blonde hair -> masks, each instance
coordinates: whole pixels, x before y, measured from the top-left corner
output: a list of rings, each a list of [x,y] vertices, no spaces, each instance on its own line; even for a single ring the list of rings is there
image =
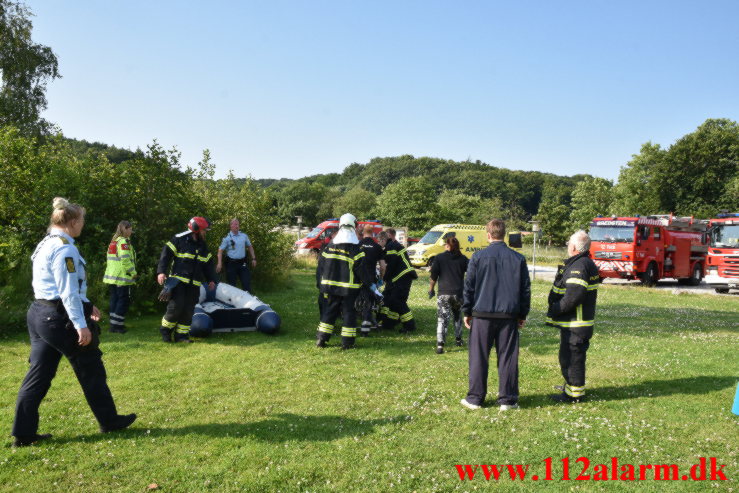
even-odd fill
[[[117,241],[120,237],[124,236],[124,230],[132,227],[131,223],[130,222],[126,220],[121,220],[123,221],[120,221],[112,238],[113,242]]]
[[[70,203],[67,199],[60,197],[53,198],[53,211],[50,220],[50,227],[64,227],[73,221],[82,218],[85,214],[85,208],[78,204]]]
[[[493,219],[486,224],[486,230],[493,240],[503,240],[505,237],[506,229],[505,222],[500,219]]]

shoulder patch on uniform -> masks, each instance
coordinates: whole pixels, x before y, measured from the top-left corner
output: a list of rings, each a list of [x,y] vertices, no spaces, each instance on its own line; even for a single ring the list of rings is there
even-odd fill
[[[57,237],[61,240],[62,244],[69,244],[69,240],[62,236]]]
[[[128,250],[130,249],[128,243],[122,243],[121,245],[121,249],[124,250]]]
[[[73,257],[65,257],[66,266],[69,273],[73,273],[76,272],[75,262]]]

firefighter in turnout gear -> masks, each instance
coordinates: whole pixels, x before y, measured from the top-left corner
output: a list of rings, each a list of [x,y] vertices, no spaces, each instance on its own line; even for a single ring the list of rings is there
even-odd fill
[[[119,223],[108,248],[106,270],[102,281],[110,286],[110,306],[109,310],[110,322],[110,333],[126,333],[125,322],[125,317],[130,305],[130,290],[137,276],[136,267],[136,257],[134,249],[130,242],[130,238],[133,232],[131,222],[124,220]]]
[[[317,347],[325,347],[333,332],[335,322],[341,312],[343,316],[342,337],[342,349],[350,349],[354,347],[357,331],[357,315],[355,305],[356,299],[363,284],[371,285],[372,291],[379,294],[375,285],[367,277],[362,265],[365,254],[361,249],[355,230],[356,218],[350,214],[344,214],[340,219],[339,231],[332,241],[327,245],[321,254],[320,283],[320,292],[326,296],[317,332]]]
[[[374,240],[372,236],[374,229],[374,225],[368,224],[363,227],[362,233],[363,237],[360,241],[360,248],[365,254],[363,261],[363,268],[366,272],[366,278],[372,279],[375,284],[378,279],[377,269],[379,260],[382,256],[383,251],[379,244]],[[364,336],[368,336],[371,330],[376,328],[375,313],[377,310],[377,297],[366,284],[362,286],[358,300],[358,311],[360,312],[362,319],[360,335]]]
[[[168,302],[160,330],[164,342],[171,342],[174,332],[174,342],[190,342],[189,332],[195,306],[199,299],[201,282],[207,281],[211,290],[215,288],[216,274],[212,258],[205,242],[205,235],[211,224],[204,217],[193,217],[188,224],[188,230],[177,234],[168,241],[163,248],[157,269],[157,279],[160,285],[165,285],[159,300]]]
[[[378,327],[381,325],[383,329],[392,329],[399,321],[402,325],[400,332],[404,333],[414,331],[416,327],[413,315],[407,303],[412,283],[418,277],[416,271],[411,265],[406,249],[395,238],[395,229],[389,228],[378,235],[378,243],[384,248],[383,259],[386,265],[383,278],[385,282],[384,297],[384,305],[380,312]]]
[[[585,376],[586,353],[593,333],[598,287],[601,281],[597,266],[589,257],[590,239],[586,232],[581,230],[573,234],[568,243],[568,253],[570,257],[558,269],[553,285],[549,294],[546,324],[560,329],[560,344],[559,359],[561,370],[565,383],[562,387],[554,387],[563,392],[550,397],[559,402],[578,402],[584,398],[586,381]]]

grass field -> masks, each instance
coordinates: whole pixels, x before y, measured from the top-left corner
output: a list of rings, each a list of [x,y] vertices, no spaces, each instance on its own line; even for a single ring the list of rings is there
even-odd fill
[[[289,289],[257,293],[283,316],[283,329],[278,336],[249,333],[218,335],[191,345],[166,345],[158,341],[158,316],[131,320],[128,335],[104,334],[103,350],[111,387],[121,413],[137,412],[140,417],[129,431],[101,436],[68,364],[64,361],[41,410],[41,431],[55,434],[52,440],[23,449],[0,448],[0,491],[134,492],[151,490],[171,492],[224,491],[442,491],[570,489],[640,491],[736,489],[739,475],[739,417],[730,414],[739,370],[739,300],[734,297],[675,295],[642,287],[604,286],[600,289],[596,331],[588,356],[588,402],[571,406],[549,402],[552,385],[561,383],[557,361],[557,331],[542,325],[548,282],[534,283],[532,313],[521,337],[521,410],[502,413],[492,405],[473,412],[458,405],[467,388],[467,349],[452,347],[445,355],[434,354],[435,302],[426,299],[427,274],[414,284],[410,302],[420,330],[411,336],[385,332],[358,341],[358,350],[340,352],[336,336],[330,349],[314,348],[317,313],[312,271],[296,270]],[[716,457],[730,481],[573,481],[583,467],[574,461],[580,456],[589,458],[591,478],[596,464],[610,464],[613,456],[622,464],[677,464],[682,475],[702,457]],[[27,368],[28,336],[22,334],[0,341],[0,427],[9,434],[17,390]],[[456,464],[530,464],[526,480],[485,481],[481,471],[470,481],[460,481]],[[544,476],[544,459],[552,457],[554,480],[533,482],[531,475]],[[561,481],[564,457],[570,457],[570,481]],[[494,393],[498,382],[493,374],[490,379]]]

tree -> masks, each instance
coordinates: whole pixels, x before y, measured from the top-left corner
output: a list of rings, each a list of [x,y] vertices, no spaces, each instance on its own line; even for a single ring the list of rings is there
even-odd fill
[[[372,219],[377,202],[376,195],[359,187],[355,187],[336,200],[333,205],[333,215],[338,218],[345,213],[349,212],[359,219]]]
[[[295,216],[303,216],[303,224],[310,225],[314,225],[326,219],[325,215],[331,211],[331,208],[322,207],[326,202],[330,202],[332,197],[330,189],[323,185],[318,183],[312,184],[302,181],[295,181],[283,188],[274,190],[274,195],[280,220],[286,223],[293,223],[295,220]]]
[[[11,124],[15,126],[25,135],[37,135],[49,133],[50,123],[40,118],[40,114],[47,106],[45,92],[47,82],[60,77],[57,58],[51,48],[33,42],[31,38],[32,26],[30,10],[23,4],[9,0],[0,0],[0,69],[2,86],[0,90],[0,126]]]
[[[536,218],[541,224],[542,238],[547,241],[549,245],[555,244],[560,245],[566,243],[568,236],[568,226],[570,215],[570,189],[553,181],[548,181],[544,186],[542,194],[542,198]]]
[[[659,144],[648,142],[642,145],[639,155],[632,155],[632,159],[620,171],[618,182],[614,189],[614,199],[612,205],[611,212],[619,216],[633,216],[637,214],[645,215],[665,212],[662,208],[659,190],[659,170],[667,152],[661,148]]]
[[[378,199],[377,210],[380,216],[387,224],[392,226],[407,227],[412,230],[425,229],[435,224],[438,219],[438,206],[435,199],[435,192],[428,179],[420,177],[403,178],[388,186]]]
[[[571,195],[571,202],[570,229],[573,231],[586,228],[592,219],[598,215],[605,215],[609,212],[612,200],[612,191],[613,185],[611,181],[606,179],[600,178],[587,177],[577,184]]]

